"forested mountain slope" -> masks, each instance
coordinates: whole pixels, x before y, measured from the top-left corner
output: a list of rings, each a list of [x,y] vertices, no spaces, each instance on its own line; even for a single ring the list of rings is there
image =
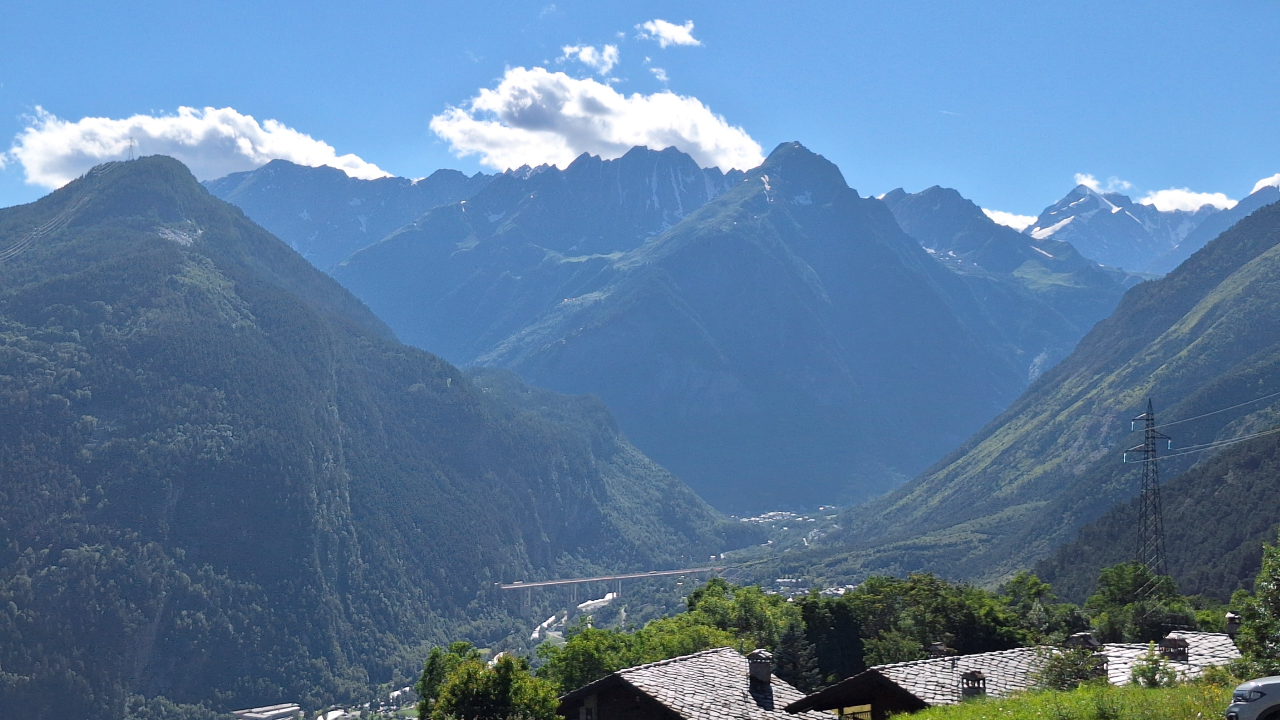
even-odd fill
[[[1275,322],[1280,296],[1280,206],[1270,205],[1245,218],[1163,279],[1141,283],[1128,292],[1113,315],[1084,337],[1076,351],[1029,388],[1007,411],[938,464],[899,490],[853,511],[846,520],[841,557],[831,562],[848,573],[887,569],[930,569],[961,577],[995,581],[1050,554],[1081,525],[1100,516],[1115,503],[1137,494],[1137,465],[1120,463],[1120,450],[1137,444],[1128,420],[1142,412],[1151,396],[1161,420],[1187,419],[1280,392],[1280,325]],[[1267,428],[1274,423],[1274,398],[1169,427],[1176,449]],[[1168,478],[1187,468],[1199,455],[1172,458],[1162,466]]]
[[[504,175],[465,203],[442,207],[338,266],[334,276],[362,298],[405,339],[458,362],[509,368],[534,383],[564,392],[596,392],[610,405],[628,436],[720,508],[743,511],[866,498],[917,472],[994,416],[1024,388],[1038,356],[1074,329],[1060,314],[1002,280],[952,273],[901,231],[885,204],[850,190],[836,166],[795,143],[782,144],[762,166],[687,200],[678,200],[703,184],[692,161],[671,149],[662,161],[677,170],[626,175],[608,169],[652,160],[657,154],[637,148],[613,165],[583,157],[563,172],[548,169],[524,179]],[[585,186],[572,177],[603,177]]]
[[[442,169],[425,178],[414,180],[403,178],[356,179],[333,167],[308,167],[281,160],[274,160],[255,170],[237,173],[203,183],[212,194],[239,207],[254,221],[284,241],[322,270],[329,271],[352,253],[375,242],[434,207],[467,199],[486,186],[493,176],[478,173],[470,178],[455,170]]]
[[[1236,589],[1250,589],[1260,568],[1263,543],[1275,543],[1280,522],[1280,435],[1269,435],[1227,448],[1164,484],[1161,492],[1169,571],[1184,594],[1203,594],[1225,602]],[[1081,601],[1093,591],[1100,568],[1134,559],[1139,511],[1135,499],[1116,505],[1097,520],[1081,528],[1077,537],[1037,564],[1036,572],[1064,598]]]
[[[309,706],[361,698],[369,687],[421,662],[423,645],[465,632],[483,643],[501,638],[511,627],[486,601],[494,581],[597,569],[646,568],[723,550],[742,529],[723,520],[678,480],[632,448],[597,400],[560,398],[507,381],[478,385],[436,356],[402,345],[358,300],[234,208],[212,197],[173,159],[154,157],[103,166],[34,204],[0,210],[0,493],[0,705],[15,717],[118,717],[130,692],[226,709],[294,700]]]

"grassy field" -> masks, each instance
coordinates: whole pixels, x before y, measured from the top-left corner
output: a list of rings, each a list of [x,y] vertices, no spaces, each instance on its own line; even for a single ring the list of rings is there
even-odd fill
[[[1170,689],[1144,689],[1137,687],[1088,686],[1067,692],[1034,692],[1010,698],[975,701],[956,706],[932,708],[912,716],[912,720],[1187,720],[1221,718],[1229,702],[1232,687],[1206,684],[1188,684]]]

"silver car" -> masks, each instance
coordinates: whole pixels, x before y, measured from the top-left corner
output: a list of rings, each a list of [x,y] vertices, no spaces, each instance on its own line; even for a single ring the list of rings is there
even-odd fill
[[[1238,686],[1234,691],[1231,705],[1226,710],[1226,720],[1280,720],[1280,676],[1255,679]]]

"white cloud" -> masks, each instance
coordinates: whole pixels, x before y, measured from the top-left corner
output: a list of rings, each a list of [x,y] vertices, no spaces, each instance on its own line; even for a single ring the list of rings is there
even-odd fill
[[[700,46],[701,42],[693,37],[694,22],[690,20],[681,25],[677,25],[661,19],[655,19],[635,26],[641,38],[656,40],[662,49],[672,45]]]
[[[1091,174],[1084,174],[1078,173],[1074,175],[1074,179],[1077,185],[1083,185],[1097,192],[1120,192],[1128,190],[1133,187],[1132,183],[1121,179],[1115,176],[1108,177],[1105,186]]]
[[[1077,173],[1074,177],[1077,186],[1083,185],[1097,192],[1100,192],[1100,184],[1094,176],[1090,174],[1085,174]]]
[[[483,88],[465,107],[451,107],[431,119],[430,126],[460,157],[479,153],[482,163],[498,170],[526,165],[553,164],[563,168],[584,151],[607,158],[617,158],[634,146],[643,145],[656,149],[674,146],[705,167],[750,169],[764,161],[760,146],[740,127],[732,126],[696,98],[677,95],[668,91],[645,95],[622,95],[609,86],[590,79],[577,79],[541,68],[509,68],[496,88]]]
[[[127,158],[132,137],[135,156],[158,154],[171,155],[186,164],[198,179],[213,179],[229,173],[254,169],[276,158],[310,166],[328,165],[342,170],[352,177],[371,179],[390,174],[352,154],[338,156],[333,147],[269,118],[262,123],[231,108],[179,108],[177,114],[163,116],[135,115],[126,119],[86,118],[74,122],[63,120],[39,107],[26,128],[17,134],[7,156],[23,165],[27,183],[58,188],[102,162]]]
[[[1252,189],[1250,194],[1254,193],[1263,188],[1269,186],[1280,188],[1280,174],[1278,174],[1273,176],[1259,180]]]
[[[1208,193],[1194,192],[1187,188],[1171,188],[1163,190],[1152,191],[1139,201],[1141,204],[1154,206],[1159,210],[1165,212],[1176,210],[1193,211],[1198,209],[1204,205],[1211,205],[1220,209],[1228,209],[1235,206],[1238,202],[1221,193]]]
[[[999,224],[1007,226],[1020,231],[1033,224],[1037,220],[1036,216],[1019,215],[1007,212],[982,208],[982,212],[993,221]]]
[[[663,68],[657,67],[651,67],[650,72],[654,75],[656,79],[665,84],[669,82],[669,77]]]
[[[563,55],[558,61],[562,62],[568,59],[574,59],[589,67],[601,76],[607,75],[612,68],[618,63],[620,57],[618,48],[613,45],[605,45],[602,51],[592,46],[566,46],[562,47]]]

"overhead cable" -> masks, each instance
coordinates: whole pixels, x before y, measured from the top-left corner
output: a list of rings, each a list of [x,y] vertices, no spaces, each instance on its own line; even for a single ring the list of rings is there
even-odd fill
[[[1280,391],[1235,405],[1195,416],[1162,424],[1155,426],[1157,429],[1188,422],[1213,415],[1225,412],[1258,402],[1273,397],[1280,396]]]

